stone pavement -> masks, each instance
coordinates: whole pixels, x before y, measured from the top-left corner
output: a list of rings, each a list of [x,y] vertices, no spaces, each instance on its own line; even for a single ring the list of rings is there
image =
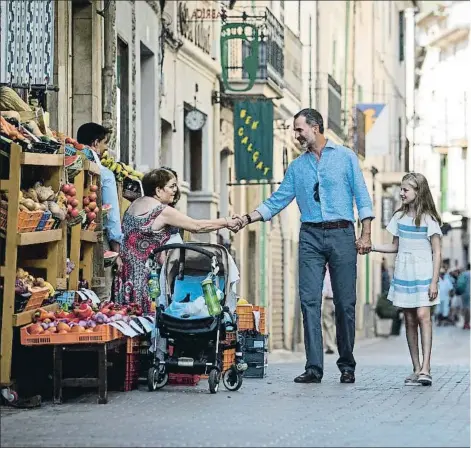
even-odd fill
[[[326,371],[322,384],[298,385],[292,379],[303,371],[303,355],[281,352],[269,355],[269,375],[264,379],[245,379],[240,392],[230,393],[222,387],[217,395],[210,395],[204,380],[196,387],[168,387],[150,394],[144,386],[130,393],[111,393],[108,405],[96,405],[96,396],[87,394],[75,401],[58,406],[46,405],[39,409],[23,411],[1,408],[1,447],[93,446],[136,447],[416,447],[470,447],[470,410],[469,371],[470,333],[460,328],[435,328],[432,365],[433,387],[405,387],[402,380],[411,370],[405,336],[359,341],[356,348],[357,382],[353,385],[340,384],[334,356],[326,356]]]

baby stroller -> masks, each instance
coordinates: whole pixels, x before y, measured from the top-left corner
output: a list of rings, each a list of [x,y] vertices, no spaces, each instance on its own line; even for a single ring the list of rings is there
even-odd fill
[[[230,368],[223,372],[223,350],[235,348],[241,350],[236,338],[230,342],[226,341],[226,330],[237,331],[236,321],[226,303],[230,287],[228,280],[228,251],[222,245],[191,243],[188,244],[169,244],[154,250],[149,257],[149,263],[161,269],[161,265],[157,263],[159,253],[167,251],[164,266],[166,282],[167,307],[161,305],[156,307],[155,324],[156,337],[153,343],[153,362],[148,371],[148,390],[154,391],[165,386],[168,381],[169,373],[202,375],[207,373],[210,393],[217,393],[221,376],[226,390],[235,391],[241,387],[245,365],[241,359],[235,358]],[[207,276],[211,272],[216,285],[222,291],[221,300],[222,312],[217,316],[210,316],[207,312],[191,316],[187,313],[170,313],[172,306],[187,306],[196,299],[202,302],[202,290],[201,283]],[[159,359],[157,350],[158,342],[157,334],[166,339],[166,351],[159,356],[164,360]],[[173,347],[173,352],[169,353],[169,346]]]

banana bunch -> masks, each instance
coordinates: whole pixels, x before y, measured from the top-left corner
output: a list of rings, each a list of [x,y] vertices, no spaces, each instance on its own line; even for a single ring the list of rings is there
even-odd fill
[[[47,287],[49,291],[49,296],[52,297],[55,295],[55,291],[54,287],[49,283],[50,282],[44,281],[44,287]]]
[[[113,157],[109,156],[108,152],[106,150],[102,155],[101,164],[105,167],[109,168],[115,175],[117,181],[122,182],[125,178],[129,178],[135,180],[140,180],[143,178],[143,174],[135,170],[130,166],[121,162],[115,161]]]

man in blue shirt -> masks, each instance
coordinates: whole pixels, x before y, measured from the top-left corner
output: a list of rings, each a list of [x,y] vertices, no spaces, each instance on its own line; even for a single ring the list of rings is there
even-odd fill
[[[307,107],[294,116],[295,137],[306,151],[290,164],[279,189],[275,192],[254,211],[243,216],[241,227],[260,220],[268,221],[290,204],[295,198],[301,213],[301,225],[299,241],[299,292],[303,316],[306,359],[305,372],[293,380],[298,383],[319,383],[323,376],[323,343],[321,327],[321,307],[323,283],[327,262],[330,270],[336,315],[337,342],[339,355],[337,365],[341,373],[340,382],[345,383],[355,383],[354,373],[356,364],[353,354],[355,334],[355,313],[356,297],[357,253],[366,254],[371,251],[371,222],[374,217],[371,200],[355,152],[324,138],[324,126],[322,117],[318,111]],[[356,203],[363,230],[359,239],[355,239],[353,199]]]
[[[121,228],[120,212],[116,180],[112,171],[101,165],[99,156],[107,149],[107,140],[109,132],[104,126],[92,122],[81,125],[77,132],[77,141],[82,144],[87,145],[94,150],[95,162],[100,166],[101,184],[102,204],[109,204],[111,207],[103,224],[105,233],[104,244],[105,250],[110,249],[115,252],[119,253],[123,235]],[[110,298],[112,286],[112,270],[110,266],[105,269],[106,295],[106,299]],[[120,271],[122,266],[121,258],[118,256],[115,263],[118,271]]]

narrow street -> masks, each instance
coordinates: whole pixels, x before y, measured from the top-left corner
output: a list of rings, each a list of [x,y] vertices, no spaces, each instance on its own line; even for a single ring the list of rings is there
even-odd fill
[[[246,379],[240,392],[229,393],[223,387],[216,396],[208,393],[206,380],[193,388],[168,386],[156,393],[149,393],[143,384],[139,390],[128,393],[111,392],[109,405],[96,405],[94,395],[85,395],[76,401],[57,406],[46,404],[40,409],[24,411],[2,408],[1,447],[49,446],[192,447],[356,447],[470,447],[470,414],[469,367],[470,333],[459,328],[435,328],[432,365],[433,387],[404,387],[403,380],[410,370],[405,336],[359,341],[357,345],[357,382],[353,385],[340,384],[334,356],[326,356],[326,372],[322,384],[300,385],[293,383],[293,378],[303,370],[303,354],[273,353],[269,359],[269,376],[263,380]]]

